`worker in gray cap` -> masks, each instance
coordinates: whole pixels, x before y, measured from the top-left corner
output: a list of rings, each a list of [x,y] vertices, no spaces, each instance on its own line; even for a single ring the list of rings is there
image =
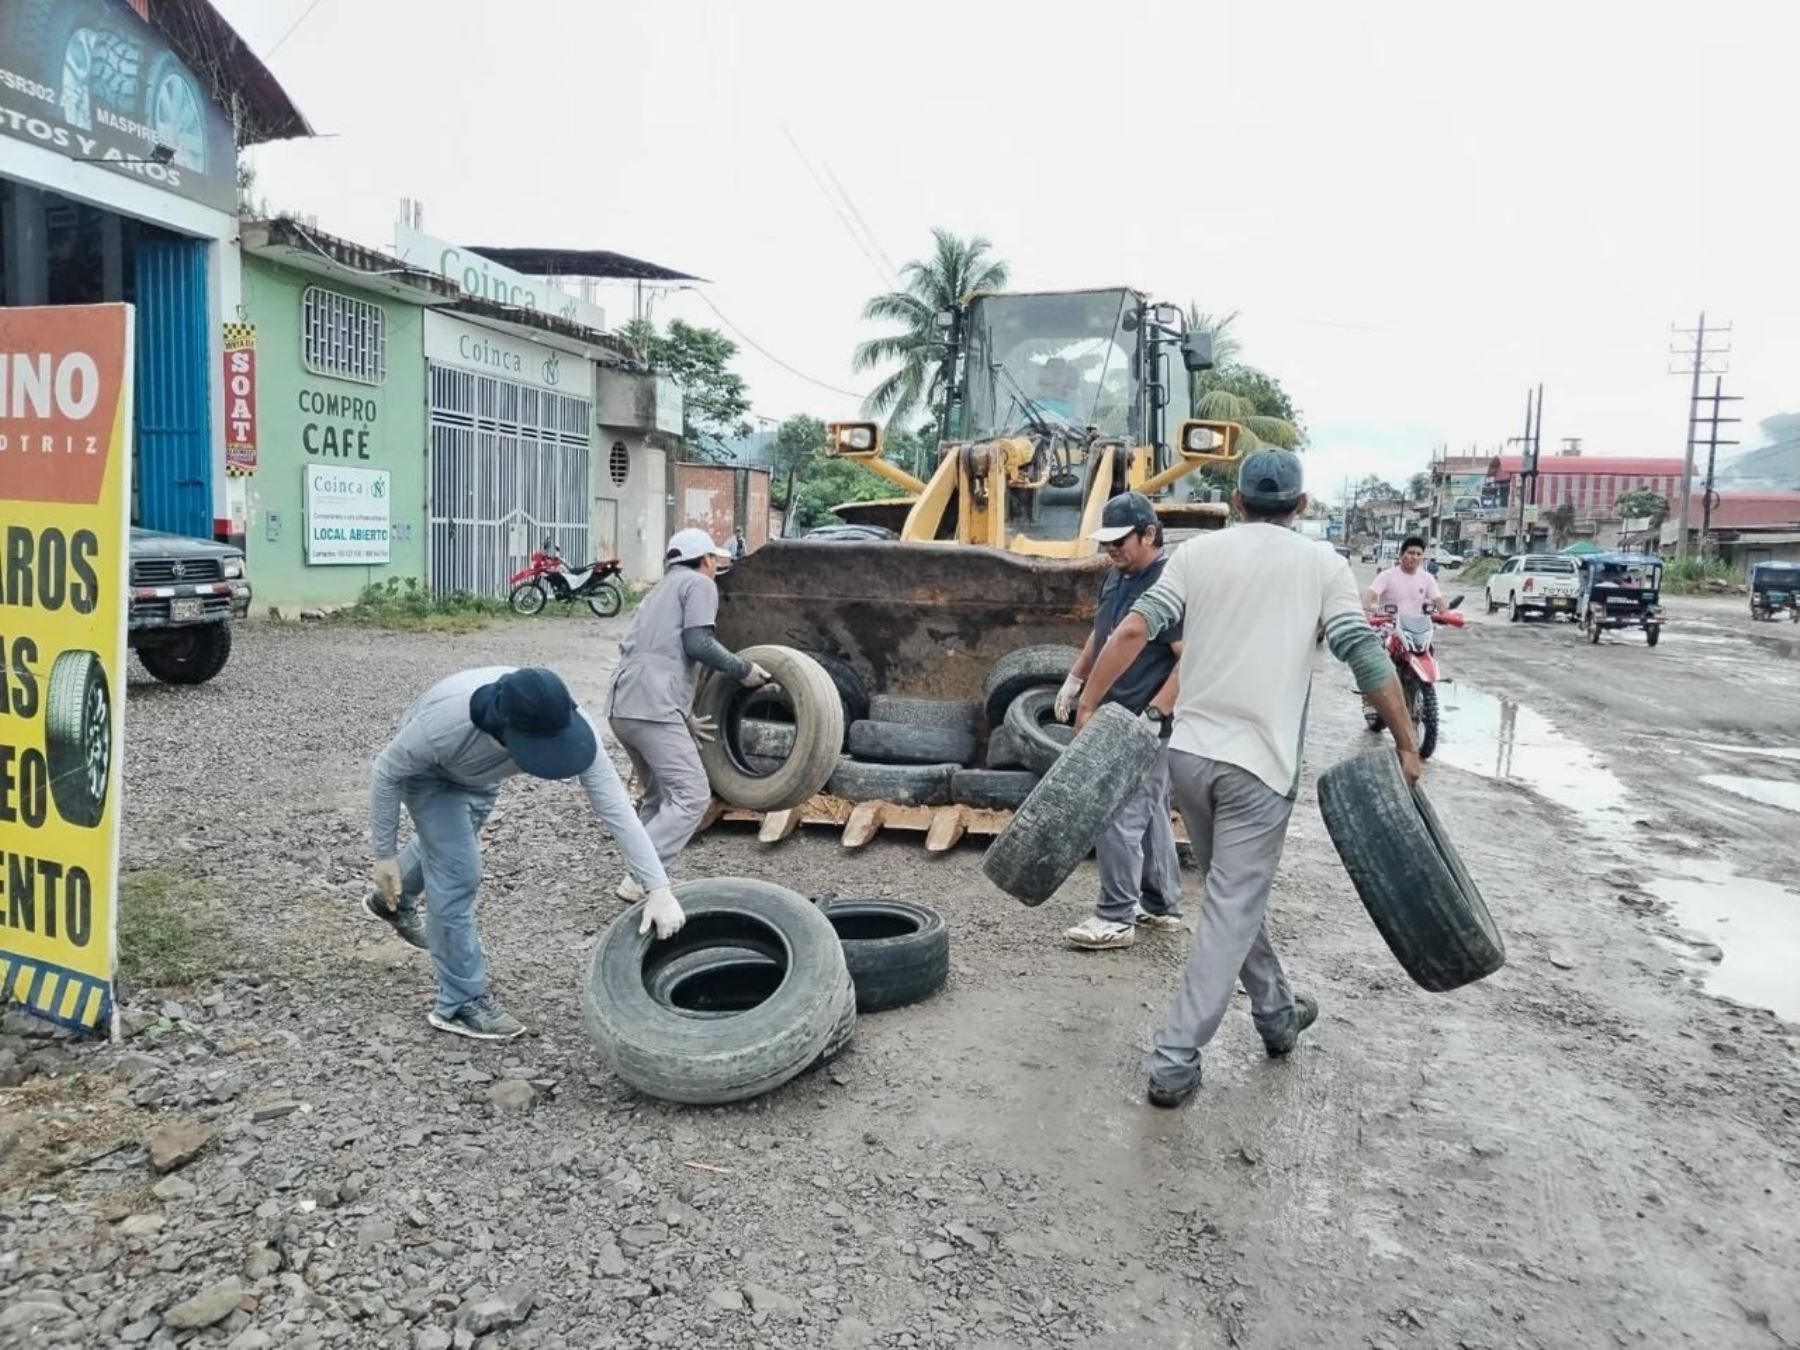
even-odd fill
[[[579,779],[595,814],[609,829],[647,895],[639,932],[668,938],[685,920],[663,868],[589,719],[554,672],[540,668],[487,667],[452,674],[421,694],[402,716],[399,732],[374,761],[371,791],[372,892],[363,901],[366,912],[388,924],[411,945],[428,949],[437,969],[439,994],[427,1021],[437,1029],[480,1040],[510,1040],[525,1030],[488,992],[485,957],[475,925],[475,904],[482,872],[478,835],[496,800],[499,784],[521,772],[545,779]],[[396,847],[401,804],[413,821],[414,837],[403,852]],[[418,911],[421,897],[429,897],[424,918]]]
[[[1140,927],[1156,933],[1181,930],[1181,875],[1170,815],[1166,736],[1178,689],[1177,662],[1183,645],[1173,627],[1146,645],[1100,699],[1149,718],[1165,733],[1164,747],[1139,789],[1123,803],[1099,839],[1096,849],[1100,886],[1094,914],[1065,931],[1065,941],[1083,950],[1115,950],[1133,945]],[[1140,492],[1124,492],[1105,503],[1099,528],[1089,536],[1103,547],[1112,567],[1101,587],[1092,632],[1057,696],[1054,713],[1059,721],[1070,721],[1088,674],[1117,624],[1162,574],[1166,561],[1161,546],[1161,528],[1153,503]]]
[[[1177,630],[1184,639],[1169,760],[1173,795],[1206,885],[1183,985],[1146,1058],[1149,1100],[1157,1106],[1177,1107],[1201,1084],[1201,1050],[1213,1037],[1240,979],[1250,996],[1253,1019],[1270,1057],[1286,1056],[1318,1014],[1315,1000],[1292,990],[1268,936],[1267,909],[1298,784],[1315,635],[1321,625],[1333,656],[1346,663],[1393,737],[1406,780],[1415,783],[1423,772],[1400,687],[1381,641],[1368,624],[1348,565],[1328,543],[1308,539],[1289,527],[1306,507],[1301,460],[1291,452],[1262,448],[1243,458],[1233,503],[1245,524],[1190,539],[1175,552],[1160,577],[1117,625],[1079,697],[1076,722],[1081,726],[1152,638]]]
[[[714,740],[717,728],[691,712],[699,672],[704,666],[753,689],[769,681],[769,671],[725,649],[713,634],[720,603],[714,577],[730,556],[704,529],[688,527],[673,534],[666,549],[666,574],[640,603],[620,648],[620,659],[608,696],[609,725],[628,754],[644,792],[640,816],[664,868],[669,867],[694,834],[712,797],[697,745]],[[640,879],[627,875],[618,888],[619,897],[632,903],[644,897]]]

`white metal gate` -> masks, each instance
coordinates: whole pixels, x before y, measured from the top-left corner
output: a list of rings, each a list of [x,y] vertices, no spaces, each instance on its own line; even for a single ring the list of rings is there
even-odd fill
[[[435,593],[506,594],[508,577],[526,565],[530,551],[545,537],[553,538],[572,565],[591,561],[588,460],[592,431],[591,401],[430,362],[429,368],[430,586]]]

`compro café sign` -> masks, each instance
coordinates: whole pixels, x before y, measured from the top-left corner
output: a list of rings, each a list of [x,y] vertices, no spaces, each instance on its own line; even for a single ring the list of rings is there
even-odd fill
[[[0,1001],[77,1028],[110,1026],[121,789],[133,355],[133,314],[126,305],[0,309],[0,652],[5,656],[0,678]]]
[[[71,158],[93,162],[224,212],[237,211],[236,146],[230,121],[211,99],[209,88],[170,48],[158,32],[118,0],[8,0],[0,5],[0,135],[32,143]]]
[[[303,465],[306,526],[306,560],[307,564],[384,565],[390,561],[391,511],[390,473],[385,470],[352,469],[322,464]]]

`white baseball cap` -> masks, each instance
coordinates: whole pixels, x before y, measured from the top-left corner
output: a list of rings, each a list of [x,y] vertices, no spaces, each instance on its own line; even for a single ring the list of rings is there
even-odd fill
[[[690,562],[709,554],[729,561],[731,556],[728,551],[714,541],[706,530],[696,527],[689,527],[678,531],[669,539],[665,557],[665,562]]]

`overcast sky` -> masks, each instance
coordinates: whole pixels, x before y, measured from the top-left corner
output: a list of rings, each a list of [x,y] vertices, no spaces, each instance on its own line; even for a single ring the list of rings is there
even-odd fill
[[[1309,424],[1311,484],[1332,497],[1347,475],[1406,476],[1440,443],[1489,450],[1521,429],[1527,386],[1545,382],[1544,447],[1579,435],[1588,454],[1681,454],[1688,382],[1668,373],[1672,322],[1687,328],[1701,310],[1734,326],[1726,392],[1741,394],[1747,446],[1761,417],[1800,408],[1800,270],[1791,65],[1800,39],[1800,7],[1783,3],[1367,3],[911,3],[886,10],[840,3],[594,4],[579,0],[323,0],[281,41],[313,0],[218,0],[322,135],[256,151],[260,187],[275,207],[317,216],[321,228],[390,248],[399,197],[422,199],[427,232],[460,242],[610,248],[709,278],[705,293],[734,327],[813,384],[746,346],[739,363],[760,416],[850,414],[872,380],[850,370],[862,301],[892,284],[892,265],[926,252],[932,225],[988,236],[1022,289],[1127,284],[1214,312],[1237,310],[1247,358],[1283,380]],[[694,294],[662,298],[655,317],[719,323]],[[629,318],[628,299],[607,295],[609,319]]]

